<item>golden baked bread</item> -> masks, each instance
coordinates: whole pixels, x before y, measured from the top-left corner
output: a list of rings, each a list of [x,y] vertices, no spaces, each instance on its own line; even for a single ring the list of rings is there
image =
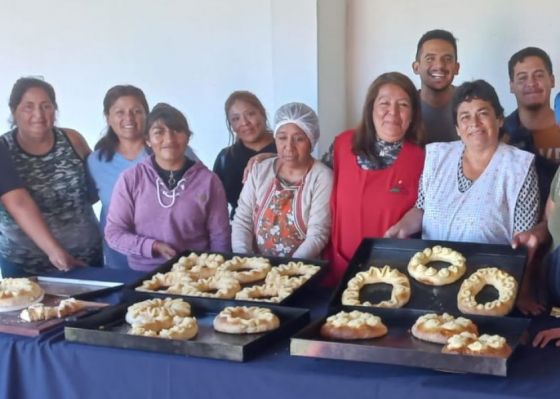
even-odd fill
[[[484,334],[478,337],[474,334],[466,332],[449,337],[447,344],[443,347],[442,352],[446,353],[467,355],[474,356],[484,356],[508,358],[512,351],[512,350],[505,338],[498,335],[490,335]]]
[[[272,268],[266,277],[266,284],[276,284],[293,289],[297,289],[310,279],[313,275],[319,271],[320,267],[315,265],[305,264],[302,262],[290,262],[287,264],[282,264],[276,267]]]
[[[225,262],[218,268],[218,271],[227,271],[230,275],[241,283],[251,283],[264,279],[271,268],[270,262],[268,259],[260,257],[240,257],[236,256]]]
[[[418,281],[424,284],[438,286],[450,284],[458,280],[466,272],[466,260],[464,256],[455,250],[437,245],[431,248],[427,248],[420,252],[417,252],[410,260],[408,266],[408,271],[411,276]],[[441,261],[449,263],[450,265],[439,270],[429,265],[429,263],[434,261]]]
[[[191,273],[184,271],[172,271],[165,273],[157,273],[148,280],[144,280],[140,286],[135,289],[138,291],[158,291],[176,284],[180,284],[184,282],[190,282],[194,280],[193,276]]]
[[[189,267],[198,266],[204,266],[217,267],[225,262],[224,256],[217,254],[211,254],[207,253],[197,254],[193,252],[187,256],[183,256],[179,259],[175,265],[179,268],[179,266]]]
[[[512,310],[517,292],[518,285],[514,277],[513,277],[506,272],[495,267],[481,268],[464,280],[459,290],[457,298],[459,310],[464,313],[470,314],[500,316],[504,316]],[[484,303],[478,303],[475,296],[482,290],[485,285],[490,285],[495,287],[498,292],[499,297],[495,300]]]
[[[259,333],[273,330],[279,327],[280,321],[276,315],[269,309],[255,306],[239,306],[235,307],[231,306],[224,309],[215,317],[213,324],[215,330],[221,332],[232,334],[240,334]]]
[[[469,332],[478,335],[478,328],[471,320],[461,317],[456,318],[449,314],[445,313],[442,314],[430,313],[419,317],[411,328],[411,332],[414,337],[426,341],[441,344],[446,344],[449,337],[462,333],[463,332]]]
[[[365,312],[355,311],[348,312],[342,311],[334,315],[328,317],[325,323],[321,326],[320,335],[329,339],[352,340],[377,338],[386,335],[388,330],[382,321],[380,317]]]
[[[187,256],[181,257],[172,267],[170,271],[187,272],[193,280],[209,278],[215,275],[220,265],[224,263],[225,260],[223,256],[218,254],[212,254],[204,253],[199,255],[192,253]]]
[[[128,334],[171,339],[182,339],[184,340],[193,338],[198,333],[198,325],[195,318],[191,317],[191,309],[190,304],[180,299],[165,298],[165,299],[155,298],[133,304],[127,310],[125,319],[132,326]]]
[[[348,281],[347,287],[342,295],[342,304],[356,306],[370,306],[392,308],[399,308],[405,305],[409,301],[411,293],[409,278],[398,270],[386,265],[382,268],[373,266],[367,271],[357,273],[353,278]],[[367,284],[385,283],[393,286],[390,299],[377,303],[373,303],[366,301],[362,303],[360,300],[360,291]]]
[[[20,318],[25,321],[30,322],[53,319],[56,318],[64,318],[72,314],[76,313],[85,308],[85,306],[82,301],[77,300],[74,298],[69,298],[61,301],[58,306],[46,306],[42,303],[32,304],[20,313]]]
[[[184,317],[188,317],[192,314],[190,304],[180,299],[162,298],[153,298],[136,303],[128,307],[125,319],[131,325],[159,331],[165,328],[170,328],[173,324],[173,319],[175,316]]]
[[[293,289],[273,284],[265,284],[263,285],[258,285],[244,288],[236,294],[235,299],[244,300],[262,301],[265,302],[278,303],[290,295],[293,291]]]
[[[36,283],[27,278],[5,278],[0,280],[0,309],[4,307],[5,308],[19,307],[20,308],[28,306],[34,302],[41,299],[43,297],[44,293],[43,289]]]
[[[226,299],[234,298],[237,292],[241,291],[241,286],[238,280],[237,280],[225,273],[220,273],[207,279],[201,279],[197,281],[185,282],[175,284],[167,289],[166,292],[174,294],[205,297],[210,297]]]

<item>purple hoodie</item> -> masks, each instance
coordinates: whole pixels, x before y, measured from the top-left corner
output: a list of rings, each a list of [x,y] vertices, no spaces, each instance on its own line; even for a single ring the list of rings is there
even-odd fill
[[[229,252],[231,248],[231,236],[225,192],[219,178],[200,162],[196,163],[187,170],[174,190],[168,190],[162,182],[152,164],[153,156],[122,173],[117,182],[112,193],[105,231],[105,237],[110,247],[126,255],[131,269],[142,271],[151,271],[166,261],[163,257],[154,257],[151,252],[154,241],[158,240],[168,244],[178,251],[189,250]]]

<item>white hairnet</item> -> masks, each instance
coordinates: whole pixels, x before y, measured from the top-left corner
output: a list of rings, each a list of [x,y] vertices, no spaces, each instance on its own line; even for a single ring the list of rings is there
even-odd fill
[[[280,127],[286,124],[293,123],[299,127],[304,132],[311,142],[311,149],[313,149],[318,140],[320,135],[319,122],[318,117],[314,110],[305,104],[294,102],[281,106],[277,111],[274,118],[274,132],[275,136]]]

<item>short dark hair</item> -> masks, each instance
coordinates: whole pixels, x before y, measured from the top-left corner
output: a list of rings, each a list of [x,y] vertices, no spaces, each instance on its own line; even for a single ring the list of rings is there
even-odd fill
[[[235,133],[233,132],[229,118],[229,111],[233,104],[237,101],[242,101],[247,103],[251,105],[257,109],[259,113],[263,116],[265,124],[265,129],[270,130],[267,117],[266,111],[262,103],[256,95],[249,91],[243,90],[239,90],[232,92],[228,98],[227,98],[224,106],[226,119],[226,123],[228,130],[230,134],[230,140],[232,143],[235,139]]]
[[[436,29],[427,32],[423,34],[419,41],[417,45],[416,58],[417,62],[419,60],[422,47],[424,43],[428,41],[437,39],[445,41],[452,45],[455,55],[456,61],[458,57],[457,46],[457,40],[451,32],[444,30],[440,29]]]
[[[28,90],[32,88],[39,88],[44,90],[56,109],[58,109],[56,101],[56,97],[54,89],[51,84],[41,79],[32,77],[22,77],[17,80],[13,85],[9,99],[9,106],[12,113],[14,113],[18,105],[20,104],[23,97]]]
[[[452,100],[452,112],[454,124],[457,126],[457,114],[459,105],[464,102],[469,102],[475,99],[477,99],[489,102],[498,118],[504,118],[504,111],[494,87],[484,80],[476,80],[469,82],[465,82],[456,88]],[[501,138],[505,132],[503,128],[500,131],[499,137]]]
[[[360,123],[354,133],[352,141],[352,150],[355,155],[359,155],[373,161],[378,161],[378,156],[373,150],[377,135],[372,116],[373,107],[382,85],[391,84],[398,86],[407,94],[410,99],[411,105],[411,122],[405,134],[405,138],[417,144],[421,143],[422,128],[420,98],[417,90],[413,82],[405,75],[399,72],[389,72],[382,74],[374,80],[368,89]]]
[[[514,68],[517,63],[523,62],[526,57],[534,56],[540,58],[543,62],[546,68],[551,76],[553,72],[552,62],[550,56],[543,50],[539,48],[535,47],[527,47],[512,55],[508,62],[508,70],[510,81],[513,81],[514,73]]]
[[[146,116],[149,112],[149,107],[144,92],[137,87],[130,85],[117,85],[110,88],[105,95],[103,102],[103,112],[106,117],[109,115],[110,109],[119,98],[127,96],[136,98],[140,103],[144,109]],[[94,150],[99,150],[98,157],[99,160],[105,159],[106,162],[110,162],[113,158],[117,148],[119,141],[118,137],[112,128],[108,124],[106,133],[95,145]]]
[[[152,125],[158,121],[160,121],[168,127],[168,128],[177,132],[185,132],[189,138],[192,134],[186,118],[183,113],[176,108],[166,103],[157,103],[147,117],[145,133],[146,139],[149,135],[149,131]]]

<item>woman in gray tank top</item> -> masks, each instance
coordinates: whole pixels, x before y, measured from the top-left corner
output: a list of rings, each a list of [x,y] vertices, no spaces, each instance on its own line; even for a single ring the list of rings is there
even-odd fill
[[[86,176],[84,160],[90,151],[83,137],[76,131],[54,127],[55,114],[57,107],[54,90],[50,84],[36,78],[21,78],[15,83],[10,96],[9,104],[13,119],[14,130],[6,133],[0,138],[9,150],[14,165],[25,186],[37,204],[46,222],[54,236],[71,255],[90,265],[101,265],[101,245],[96,219],[92,209]],[[3,277],[31,273],[43,273],[56,270],[47,257],[27,236],[4,209],[0,206],[0,261]]]

